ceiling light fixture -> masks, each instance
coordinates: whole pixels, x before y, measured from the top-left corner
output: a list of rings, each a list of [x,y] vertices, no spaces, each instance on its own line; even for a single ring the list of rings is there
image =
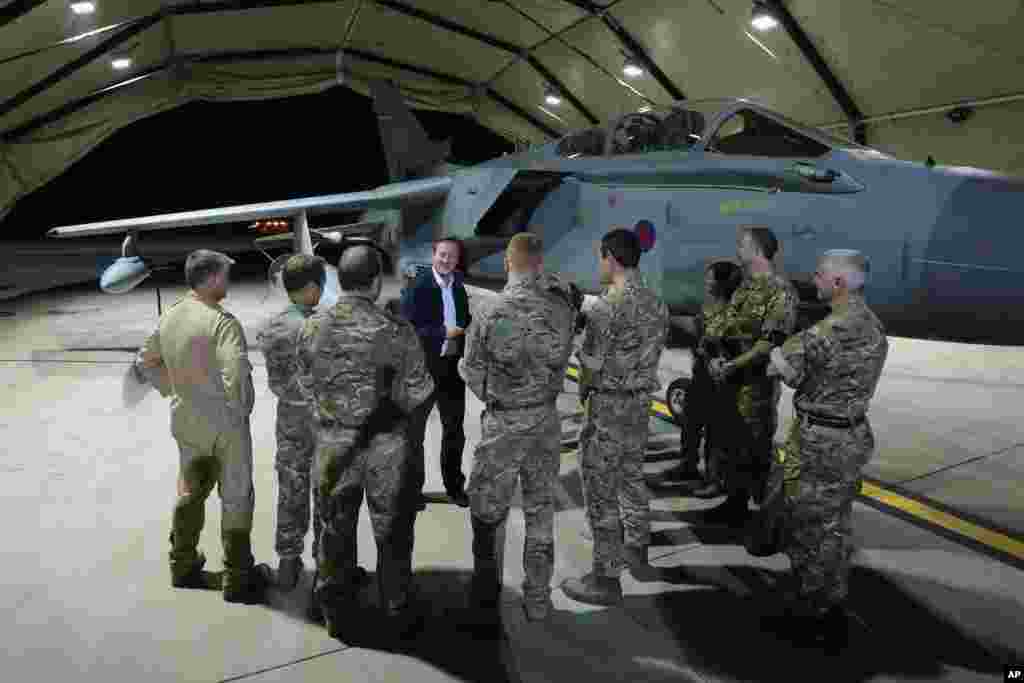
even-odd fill
[[[95,2],[79,1],[75,1],[70,3],[70,8],[73,13],[77,15],[85,15],[95,13]]]
[[[556,88],[555,88],[549,84],[545,89],[545,102],[552,106],[558,106],[561,102],[562,99]]]
[[[778,26],[778,22],[771,10],[762,0],[755,0],[752,13],[751,23],[754,28],[760,31],[765,31],[773,29]]]
[[[623,66],[623,72],[626,77],[635,78],[642,76],[644,73],[644,69],[631,57],[627,56]]]
[[[132,59],[126,55],[118,55],[112,58],[111,63],[112,68],[119,70],[125,70],[131,67],[132,63]]]

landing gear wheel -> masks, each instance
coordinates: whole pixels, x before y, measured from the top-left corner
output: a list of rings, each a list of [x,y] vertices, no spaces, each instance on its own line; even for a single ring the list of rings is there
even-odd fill
[[[673,381],[666,390],[666,404],[676,424],[681,427],[685,426],[685,407],[684,405],[685,397],[691,383],[691,379],[687,377],[682,377]]]

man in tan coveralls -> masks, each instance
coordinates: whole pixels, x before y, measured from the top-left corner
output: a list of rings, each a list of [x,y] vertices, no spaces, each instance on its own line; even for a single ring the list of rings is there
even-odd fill
[[[543,243],[537,235],[523,232],[512,237],[504,256],[509,279],[500,296],[469,329],[465,354],[458,369],[469,388],[487,407],[482,416],[482,438],[476,449],[468,490],[473,532],[474,573],[470,600],[472,608],[496,615],[501,591],[505,524],[517,481],[521,481],[526,533],[524,549],[524,608],[530,621],[544,619],[550,612],[550,586],[554,561],[554,512],[553,489],[559,471],[561,427],[555,401],[562,390],[572,345],[575,312],[569,287],[554,276],[543,273]]]
[[[620,575],[627,564],[636,571],[647,567],[647,548],[650,540],[649,495],[642,469],[648,434],[650,394],[661,388],[657,370],[668,332],[668,308],[646,284],[637,269],[642,250],[636,233],[619,228],[603,236],[600,249],[600,281],[609,287],[587,313],[586,329],[579,356],[581,366],[580,395],[586,406],[586,417],[580,435],[581,467],[589,522],[593,533],[594,547],[593,571],[579,579],[567,579],[561,586],[568,597],[588,604],[613,605],[622,602]]]
[[[173,587],[212,588],[201,570],[206,558],[196,550],[204,522],[205,501],[216,484],[222,503],[222,539],[224,550],[223,600],[251,604],[263,601],[269,577],[269,566],[254,564],[250,542],[254,502],[252,475],[252,446],[249,418],[255,400],[246,340],[241,323],[219,305],[227,294],[230,267],[235,261],[222,253],[199,249],[188,256],[184,274],[192,291],[172,305],[161,317],[158,329],[147,339],[141,351],[141,371],[165,398],[171,396],[171,430],[181,452],[178,495],[173,514],[170,560]]]

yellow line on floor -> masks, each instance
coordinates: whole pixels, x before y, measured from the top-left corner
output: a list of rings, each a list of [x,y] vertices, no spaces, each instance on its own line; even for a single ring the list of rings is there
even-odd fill
[[[1020,542],[1001,533],[975,524],[912,499],[882,488],[868,482],[863,482],[861,491],[862,495],[899,510],[931,524],[948,530],[1024,561],[1024,542]]]
[[[917,518],[930,524],[955,533],[1020,560],[1024,561],[1024,543],[999,532],[981,526],[865,481],[862,485],[861,495]],[[651,399],[651,410],[671,419],[672,415],[665,403],[656,399]],[[566,374],[572,381],[580,381],[578,368],[570,366]]]

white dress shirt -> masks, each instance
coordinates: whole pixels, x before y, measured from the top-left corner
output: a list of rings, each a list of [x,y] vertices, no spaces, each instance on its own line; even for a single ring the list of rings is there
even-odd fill
[[[453,293],[453,289],[454,278],[453,274],[448,274],[447,277],[443,277],[438,273],[436,269],[432,268],[435,279],[442,292],[443,306],[444,324],[446,328],[456,326],[456,312]],[[445,338],[439,355],[443,356],[455,353],[455,344],[450,344],[453,340]]]

